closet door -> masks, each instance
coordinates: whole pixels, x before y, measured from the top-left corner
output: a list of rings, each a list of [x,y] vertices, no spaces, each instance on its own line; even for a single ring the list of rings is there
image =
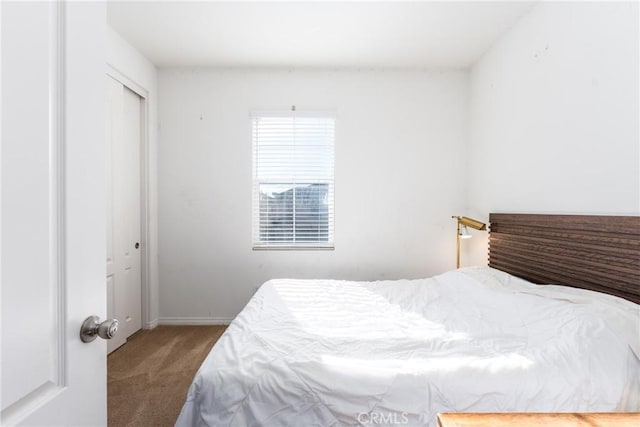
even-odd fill
[[[108,207],[107,244],[107,287],[108,315],[119,320],[120,328],[117,340],[110,340],[108,347],[108,353],[125,343],[128,337],[141,328],[141,310],[140,229],[140,177],[141,123],[141,98],[136,94],[111,77],[107,77],[107,136],[108,150],[107,163]]]

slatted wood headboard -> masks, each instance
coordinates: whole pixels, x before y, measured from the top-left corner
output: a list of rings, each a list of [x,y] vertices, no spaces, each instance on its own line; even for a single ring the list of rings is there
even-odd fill
[[[491,213],[490,218],[489,249],[489,266],[537,283],[557,284],[593,290],[618,296],[640,304],[640,216],[549,215],[527,214],[501,214]]]

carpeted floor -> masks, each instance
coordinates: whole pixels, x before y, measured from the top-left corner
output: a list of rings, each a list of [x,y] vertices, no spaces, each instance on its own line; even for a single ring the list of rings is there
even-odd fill
[[[214,344],[225,330],[227,326],[159,326],[152,330],[143,330],[130,337],[127,343],[108,356],[108,425],[112,427],[134,426],[138,427],[151,426],[157,427],[173,426],[185,400],[187,391],[196,371]]]

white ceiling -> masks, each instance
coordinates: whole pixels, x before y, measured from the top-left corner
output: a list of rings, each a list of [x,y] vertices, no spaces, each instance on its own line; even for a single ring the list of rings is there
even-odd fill
[[[158,67],[280,67],[365,68],[465,68],[471,65],[508,29],[531,8],[533,2],[405,2],[401,1],[387,2],[312,2],[304,1],[282,2],[147,2],[111,2],[107,6],[109,24]]]

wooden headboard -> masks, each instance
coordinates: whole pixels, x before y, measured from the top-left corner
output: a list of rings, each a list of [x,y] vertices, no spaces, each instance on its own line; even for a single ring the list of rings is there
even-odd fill
[[[503,214],[491,213],[490,218],[489,249],[489,266],[523,278],[535,283],[558,284],[597,291],[618,296],[640,304],[640,216],[549,215],[529,214]]]

